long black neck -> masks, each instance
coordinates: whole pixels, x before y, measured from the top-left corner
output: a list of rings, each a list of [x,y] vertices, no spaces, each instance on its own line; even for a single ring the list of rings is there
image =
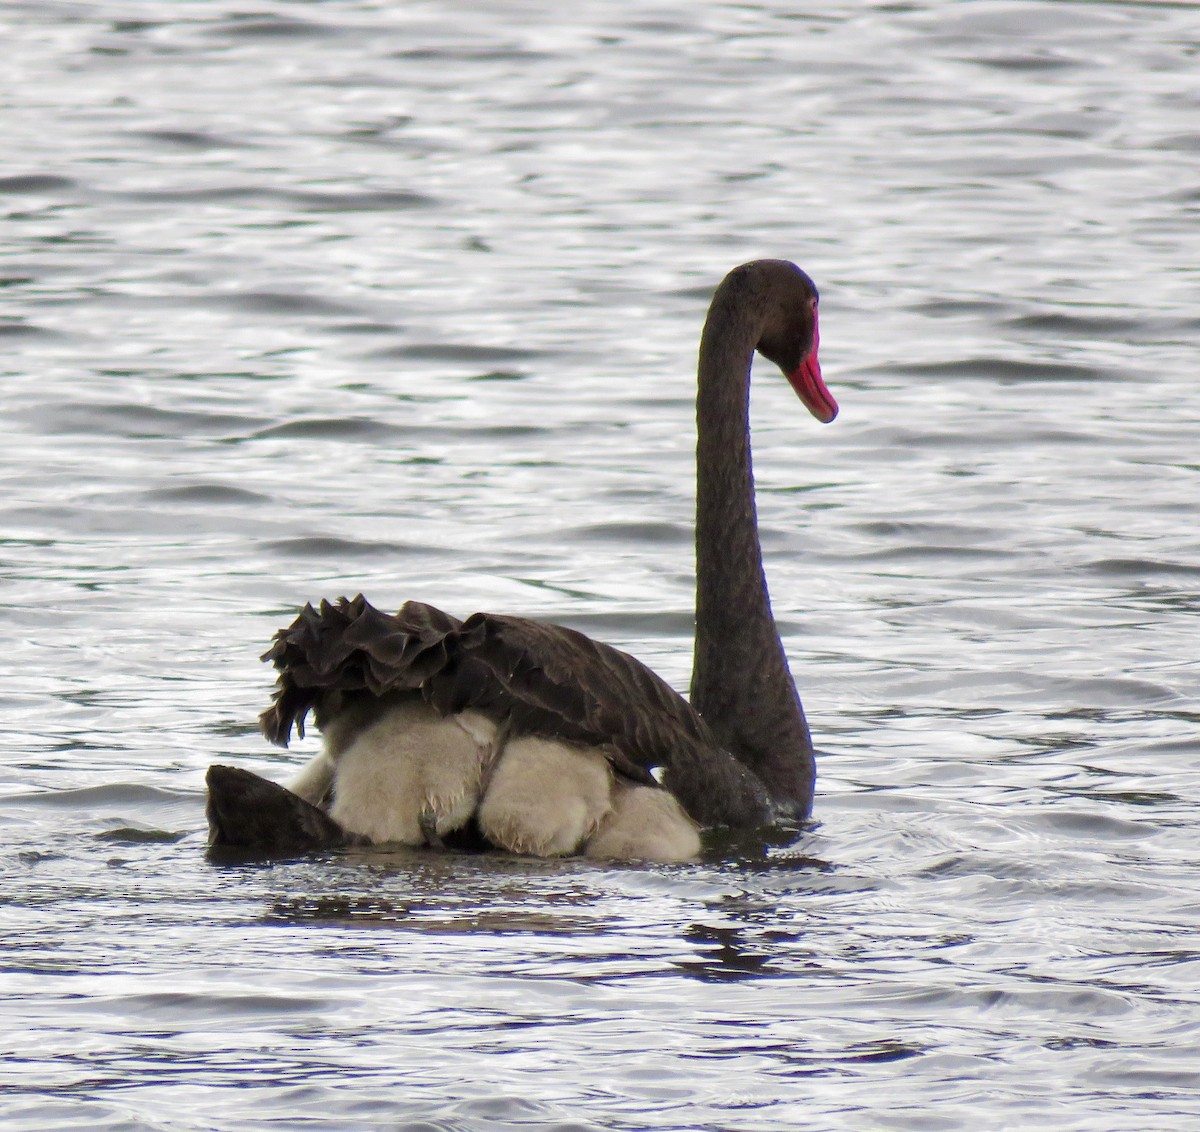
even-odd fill
[[[696,535],[697,569],[696,632],[691,701],[724,746],[763,781],[773,799],[807,817],[811,805],[815,765],[808,728],[771,610],[758,533],[749,431],[749,387],[751,363],[760,328],[753,303],[735,288],[722,288],[714,299],[701,341],[697,398],[697,502]]]

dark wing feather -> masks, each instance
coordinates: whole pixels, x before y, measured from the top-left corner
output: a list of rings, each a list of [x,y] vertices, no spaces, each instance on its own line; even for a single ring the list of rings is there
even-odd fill
[[[718,745],[706,723],[677,692],[632,656],[565,627],[523,618],[477,613],[462,622],[429,605],[410,601],[396,615],[382,614],[360,596],[304,609],[293,624],[279,632],[265,657],[280,670],[273,705],[260,716],[263,733],[270,741],[286,747],[293,725],[302,736],[304,718],[314,708],[320,723],[323,702],[342,702],[331,694],[418,692],[443,716],[471,708],[510,725],[514,734],[535,734],[602,747],[615,770],[638,782],[653,783],[650,767],[666,767],[666,782],[692,816],[703,823],[746,825],[769,821],[770,809],[762,783]]]

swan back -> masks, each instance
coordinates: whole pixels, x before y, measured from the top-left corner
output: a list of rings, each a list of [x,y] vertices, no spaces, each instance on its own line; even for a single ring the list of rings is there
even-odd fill
[[[473,710],[507,728],[513,737],[533,735],[602,749],[613,771],[628,781],[655,786],[650,768],[665,767],[665,781],[692,817],[704,824],[747,825],[770,820],[770,804],[760,781],[718,744],[706,722],[671,687],[632,656],[565,627],[523,618],[478,613],[461,622],[424,603],[409,602],[394,616],[375,609],[361,596],[305,608],[291,626],[280,631],[264,659],[272,660],[279,672],[273,705],[260,716],[263,733],[275,743],[286,746],[294,726],[302,735],[304,718],[312,710],[322,730],[357,701],[400,692],[415,692],[442,717]]]

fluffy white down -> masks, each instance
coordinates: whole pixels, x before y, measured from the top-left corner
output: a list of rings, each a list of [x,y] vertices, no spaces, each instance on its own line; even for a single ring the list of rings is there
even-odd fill
[[[509,741],[494,771],[477,815],[482,834],[492,843],[516,853],[550,856],[568,855],[578,851],[583,841],[592,834],[611,808],[612,774],[607,760],[600,751],[529,736]]]
[[[698,826],[686,813],[675,797],[666,790],[615,781],[612,798],[612,808],[583,849],[587,857],[602,859],[637,860],[661,863],[681,863],[694,859],[702,849]]]
[[[419,846],[424,840],[419,818],[426,811],[440,836],[467,823],[478,804],[483,772],[496,733],[493,723],[471,711],[459,717],[442,717],[422,701],[409,699],[388,705],[375,720],[360,728],[343,748],[344,737],[335,727],[328,730],[326,756],[334,767],[333,800],[329,815],[347,830],[366,836],[376,843],[397,842]]]
[[[287,788],[314,806],[323,807],[329,798],[335,777],[336,769],[335,763],[326,750],[322,751],[301,769],[293,779],[286,783]]]
[[[481,831],[492,844],[515,853],[549,857],[582,853],[591,858],[677,863],[693,859],[700,851],[699,829],[669,792],[616,779],[604,754],[596,749],[530,736],[511,739],[496,758],[497,726],[475,711],[444,718],[423,702],[408,696],[358,705],[335,717],[325,728],[325,747],[288,785],[292,791],[315,805],[325,806],[331,797],[330,816],[346,829],[380,843],[423,844],[422,816],[441,836],[466,824],[476,812]]]

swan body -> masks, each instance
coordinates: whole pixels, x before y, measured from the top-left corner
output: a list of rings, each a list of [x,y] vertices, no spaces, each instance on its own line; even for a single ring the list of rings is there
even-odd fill
[[[770,608],[758,536],[749,443],[749,369],[754,350],[778,364],[812,414],[825,423],[838,413],[817,363],[817,292],[810,279],[791,263],[767,260],[731,271],[715,293],[701,340],[697,401],[697,594],[695,655],[690,703],[632,656],[562,626],[482,612],[461,621],[431,606],[411,601],[392,616],[358,598],[306,607],[264,655],[280,672],[273,704],[260,718],[265,737],[284,746],[312,711],[326,747],[285,789],[228,768],[210,768],[209,811],[213,846],[269,843],[271,822],[278,823],[281,846],[380,843],[440,845],[445,838],[471,829],[490,846],[524,854],[677,862],[698,854],[702,826],[757,827],[785,816],[805,818],[811,805],[815,765],[808,728]]]

